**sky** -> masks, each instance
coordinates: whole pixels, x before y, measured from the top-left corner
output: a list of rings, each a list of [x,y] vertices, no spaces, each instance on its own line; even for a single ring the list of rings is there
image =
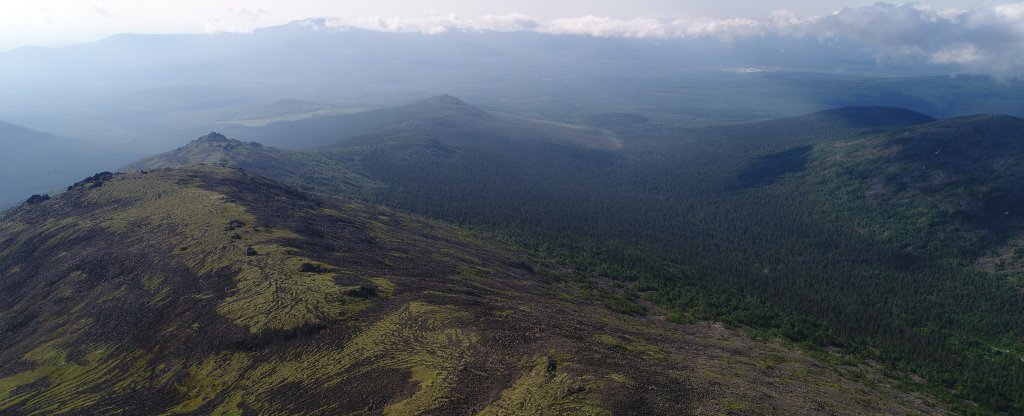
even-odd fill
[[[521,19],[543,22],[558,20],[575,24],[607,24],[607,19],[624,20],[641,19],[671,22],[680,19],[767,19],[782,10],[800,18],[827,15],[846,7],[869,6],[874,1],[840,0],[802,0],[780,1],[750,0],[517,0],[372,0],[54,0],[0,0],[0,51],[26,46],[57,46],[92,41],[118,33],[197,33],[221,31],[243,32],[312,17],[334,17],[357,25],[395,29],[419,29],[422,24],[414,20],[471,20],[485,17],[516,16]],[[998,2],[959,0],[930,0],[926,2],[936,10],[977,8]],[[589,20],[566,20],[588,16]]]

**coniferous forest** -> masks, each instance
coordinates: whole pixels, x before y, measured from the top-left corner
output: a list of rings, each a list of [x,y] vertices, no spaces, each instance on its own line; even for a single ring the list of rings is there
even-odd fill
[[[813,350],[839,351],[854,358],[882,363],[913,388],[922,388],[955,402],[961,412],[1015,412],[1024,409],[1024,344],[1024,287],[1012,271],[993,273],[977,265],[1014,242],[1024,216],[1015,210],[1022,172],[1017,167],[989,168],[992,147],[1020,149],[1024,123],[1016,119],[964,118],[933,123],[925,116],[893,109],[846,109],[790,119],[732,126],[691,129],[652,125],[631,126],[616,130],[626,147],[621,153],[539,142],[486,140],[472,132],[388,133],[334,150],[330,157],[385,185],[363,196],[370,200],[495,233],[534,251],[538,256],[559,258],[593,274],[618,279],[629,287],[628,296],[609,300],[609,306],[632,314],[643,311],[634,301],[642,294],[669,308],[673,321],[717,320],[779,336]],[[952,186],[929,186],[917,169],[950,181]],[[962,145],[968,133],[974,145]],[[978,142],[992,142],[988,148],[976,146]],[[935,157],[945,150],[951,159]]]

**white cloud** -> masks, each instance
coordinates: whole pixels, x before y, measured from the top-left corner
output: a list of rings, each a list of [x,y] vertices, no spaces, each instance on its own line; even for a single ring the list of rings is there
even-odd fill
[[[338,31],[353,27],[386,32],[416,32],[428,34],[438,34],[453,31],[473,32],[494,31],[528,31],[556,35],[574,35],[600,37],[641,38],[669,39],[674,38],[713,38],[728,39],[758,35],[764,31],[764,22],[740,18],[728,19],[680,19],[669,21],[648,18],[618,19],[590,15],[574,18],[566,18],[541,21],[522,14],[488,15],[476,18],[464,18],[449,14],[445,15],[431,15],[415,18],[386,18],[374,16],[351,19],[308,19],[296,23],[315,29]]]
[[[665,38],[670,37],[667,25],[656,19],[635,18],[631,19],[614,19],[606,17],[589,15],[581,17],[556,19],[543,23],[538,27],[537,32],[560,35],[582,35],[600,37],[651,38]]]
[[[721,19],[703,18],[665,20],[649,18],[619,19],[592,15],[543,21],[519,14],[466,19],[453,15],[433,15],[416,18],[365,18],[335,24],[339,27],[348,25],[370,29],[397,32],[409,31],[436,34],[452,31],[529,30],[544,34],[651,39],[711,39],[728,42],[769,37],[817,38],[828,44],[855,42],[873,50],[878,60],[899,59],[915,59],[936,64],[957,65],[973,71],[1018,75],[1024,67],[1024,2],[964,9],[941,9],[913,3],[897,5],[878,3],[869,6],[845,8],[825,16],[801,16],[786,10],[772,11],[767,19],[757,20],[742,18]]]
[[[741,18],[723,19],[715,19],[703,18],[701,19],[692,19],[676,20],[672,22],[672,28],[677,37],[688,38],[716,38],[722,40],[729,40],[760,35],[765,29],[765,23],[753,20]]]
[[[821,18],[817,16],[800,16],[788,10],[773,10],[769,15],[766,26],[769,31],[776,34],[802,36],[812,32],[813,27]]]
[[[930,61],[941,64],[971,64],[983,60],[985,57],[981,51],[973,44],[958,44],[951,45],[932,54]]]
[[[531,17],[519,14],[497,15],[487,15],[476,18],[463,18],[453,14],[444,15],[429,15],[415,18],[401,17],[384,18],[377,16],[364,17],[352,19],[325,18],[304,20],[297,23],[312,28],[333,31],[341,31],[353,27],[386,32],[417,32],[427,34],[439,34],[451,31],[479,32],[484,31],[511,31],[536,30],[539,23]]]
[[[656,19],[650,18],[642,18],[620,19],[590,15],[580,17],[566,18],[557,18],[540,26],[536,31],[553,35],[581,35],[601,37],[632,38],[668,38],[669,34],[665,24]]]
[[[96,5],[92,5],[91,7],[96,14],[102,17],[107,18],[111,16],[111,14],[106,8]]]
[[[258,27],[261,18],[269,14],[267,11],[261,8],[229,8],[225,17],[215,19],[206,24],[205,31],[209,33],[225,32],[246,33],[250,32]]]
[[[1017,4],[1007,4],[996,6],[995,9],[996,15],[1007,20],[1019,22],[1024,20],[1024,3],[1019,3]]]
[[[931,7],[912,4],[894,5],[879,3],[865,7],[844,9],[818,21],[814,29],[819,35],[840,39],[852,39],[865,42],[889,57],[918,57],[932,63],[961,65],[965,69],[1002,75],[1019,75],[1024,67],[1024,2],[964,9],[935,10]]]

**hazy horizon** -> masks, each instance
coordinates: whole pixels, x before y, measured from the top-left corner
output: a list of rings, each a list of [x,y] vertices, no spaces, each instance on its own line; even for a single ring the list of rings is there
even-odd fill
[[[1024,3],[949,1],[935,1],[928,4],[901,4],[849,2],[793,2],[752,5],[749,1],[698,2],[676,5],[654,0],[641,1],[628,9],[606,3],[584,6],[576,2],[547,7],[538,2],[518,3],[515,9],[488,3],[460,6],[461,2],[435,3],[426,10],[399,1],[343,9],[330,2],[309,1],[278,10],[276,0],[217,3],[178,2],[171,6],[110,0],[87,3],[55,1],[7,6],[0,18],[0,52],[28,45],[59,46],[93,41],[122,33],[156,34],[219,33],[250,33],[259,29],[300,21],[331,30],[353,27],[385,32],[410,32],[434,35],[453,32],[524,31],[552,35],[570,35],[607,38],[666,40],[676,39],[716,41],[728,48],[737,41],[753,41],[784,49],[785,42],[811,40],[831,50],[872,54],[877,61],[908,59],[932,65],[949,65],[960,69],[954,72],[990,74],[1003,78],[1019,78],[1024,60]]]
[[[88,42],[123,33],[156,34],[178,34],[224,32],[245,32],[311,18],[335,18],[360,27],[391,29],[401,25],[404,30],[416,30],[425,24],[458,21],[466,22],[499,21],[508,25],[510,20],[529,20],[539,22],[562,21],[590,17],[589,25],[594,25],[605,19],[616,21],[705,21],[709,23],[776,19],[779,14],[807,19],[830,15],[843,9],[872,6],[877,2],[846,0],[769,2],[742,0],[672,2],[661,0],[637,0],[626,5],[610,2],[569,1],[556,3],[531,0],[517,2],[512,6],[505,2],[483,1],[474,2],[456,1],[432,2],[428,8],[421,3],[398,0],[376,2],[372,4],[315,0],[285,2],[280,0],[236,0],[221,2],[183,1],[168,4],[145,1],[99,0],[88,1],[66,0],[43,0],[3,5],[0,17],[0,52],[27,46],[55,47]],[[949,13],[1010,3],[995,1],[934,0],[920,3],[922,7]]]

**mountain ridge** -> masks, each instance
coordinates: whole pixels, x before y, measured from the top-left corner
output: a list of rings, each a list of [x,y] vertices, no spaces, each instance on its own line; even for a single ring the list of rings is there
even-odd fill
[[[938,121],[938,119],[923,113],[905,108],[899,107],[871,106],[845,106],[821,111],[804,116],[810,118],[834,118],[846,120],[857,126],[878,128],[883,127],[906,127]]]
[[[385,109],[373,110],[355,115],[362,116],[380,113],[386,121],[376,121],[355,133],[348,134],[347,139],[322,147],[323,139],[308,139],[321,142],[320,148],[338,148],[354,145],[365,145],[379,140],[382,136],[407,134],[405,130],[413,134],[428,132],[439,124],[441,129],[453,127],[472,130],[476,128],[473,119],[494,120],[500,118],[470,105],[464,101],[453,96],[445,94],[419,101],[409,105]],[[934,118],[915,111],[896,107],[854,107],[837,108],[789,118],[740,124],[735,126],[758,125],[777,128],[776,124],[808,121],[818,123],[843,123],[852,128],[864,128],[879,129],[907,127],[938,121]],[[617,141],[611,144],[594,144],[594,149],[622,148],[622,143]],[[239,130],[228,127],[220,130],[236,137],[247,137],[243,132],[259,129],[244,129],[240,136],[230,132]],[[189,161],[176,164],[150,165],[150,168],[176,166],[194,163],[204,163],[199,161]],[[140,161],[129,165],[126,169],[138,169],[146,164]],[[289,127],[303,121],[272,122]],[[179,152],[204,141],[200,140],[178,149]],[[151,161],[162,156],[157,155],[143,160]],[[557,123],[535,121],[535,123],[557,125]],[[218,137],[227,137],[220,133],[213,132]],[[246,143],[236,139],[230,139],[237,141],[236,145]],[[267,143],[247,142],[261,146]],[[342,119],[353,115],[341,115]]]

